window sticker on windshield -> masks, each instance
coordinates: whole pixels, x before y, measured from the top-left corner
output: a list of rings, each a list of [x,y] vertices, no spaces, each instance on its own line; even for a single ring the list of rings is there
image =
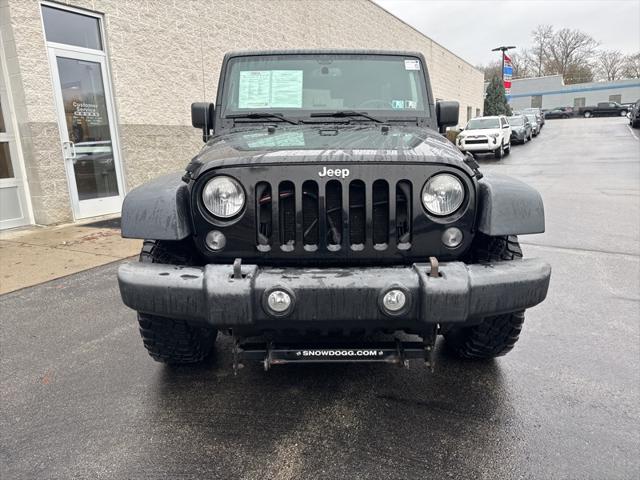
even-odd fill
[[[294,71],[292,70],[281,70],[279,71],[272,71],[271,84],[271,107],[290,108],[302,108],[303,70]]]
[[[265,71],[241,71],[239,81],[238,108],[302,108],[303,70],[267,70]]]
[[[271,81],[271,71],[240,71],[239,94],[238,100],[239,108],[268,108],[270,103]]]
[[[405,103],[404,100],[392,100],[391,103],[392,108],[395,109],[403,109],[405,108],[404,103]]]
[[[257,133],[244,135],[248,148],[272,148],[295,147],[305,147],[305,140],[303,132],[285,132],[280,134]]]
[[[404,60],[405,70],[420,70],[420,65],[419,60],[415,59],[406,59]]]

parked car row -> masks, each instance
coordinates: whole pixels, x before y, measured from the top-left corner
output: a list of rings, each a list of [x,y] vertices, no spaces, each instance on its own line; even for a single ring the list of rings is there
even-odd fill
[[[628,104],[622,104],[615,102],[599,102],[597,105],[578,107],[561,106],[550,109],[544,109],[542,111],[547,119],[579,117],[589,118],[599,116],[627,116],[628,112],[633,108]]]
[[[495,158],[499,159],[510,153],[512,144],[519,143],[524,144],[536,137],[544,124],[544,116],[539,109],[529,109],[509,117],[501,115],[495,116],[478,117],[470,120],[456,137],[456,146],[464,153],[479,154],[492,153]]]

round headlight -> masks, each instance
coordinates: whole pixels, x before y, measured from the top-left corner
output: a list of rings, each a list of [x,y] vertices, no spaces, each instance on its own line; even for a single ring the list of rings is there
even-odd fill
[[[243,189],[239,182],[232,178],[227,176],[216,176],[207,182],[204,187],[202,193],[202,199],[204,205],[210,213],[217,217],[224,218],[230,218],[238,214],[242,209],[245,203],[245,194]]]
[[[450,174],[442,173],[444,174],[438,174],[430,178],[426,183],[422,191],[422,201],[425,208],[432,214],[442,216],[449,215],[455,212],[462,204],[465,196],[463,184],[458,178]]]

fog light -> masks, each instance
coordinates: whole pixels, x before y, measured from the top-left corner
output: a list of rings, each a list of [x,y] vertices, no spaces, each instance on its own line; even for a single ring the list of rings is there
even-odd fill
[[[280,290],[274,290],[268,295],[267,300],[267,306],[273,313],[278,314],[282,314],[286,312],[290,309],[292,303],[292,299],[290,295],[286,291]]]
[[[454,248],[459,246],[463,239],[463,233],[459,228],[455,227],[450,227],[445,230],[442,235],[442,241],[444,245],[450,248]]]
[[[382,300],[383,307],[388,311],[392,313],[396,313],[403,309],[406,304],[406,297],[405,293],[401,290],[397,289],[392,289],[387,292],[384,296]]]
[[[206,235],[205,242],[208,248],[214,251],[218,251],[223,249],[226,244],[226,239],[225,235],[221,232],[216,230],[212,230]]]

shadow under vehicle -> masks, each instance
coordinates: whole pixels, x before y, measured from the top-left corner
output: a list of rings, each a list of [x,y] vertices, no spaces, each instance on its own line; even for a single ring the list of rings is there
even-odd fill
[[[130,191],[123,204],[122,236],[145,239],[139,262],[121,265],[118,276],[123,303],[137,311],[144,344],[153,358],[166,363],[195,363],[210,355],[218,332],[232,336],[234,368],[249,360],[260,360],[266,369],[282,363],[351,362],[380,362],[404,365],[410,357],[423,359],[432,366],[436,335],[443,334],[451,350],[462,357],[480,359],[503,355],[514,347],[524,320],[524,310],[541,302],[547,294],[551,267],[540,259],[524,259],[516,235],[544,232],[544,209],[539,192],[519,181],[502,175],[482,175],[472,157],[464,155],[441,134],[458,123],[458,103],[434,101],[424,57],[420,53],[404,52],[315,50],[229,53],[223,60],[216,104],[192,104],[192,126],[202,129],[205,145],[186,167],[186,172],[166,176]],[[403,334],[416,335],[420,341],[407,341]]]

